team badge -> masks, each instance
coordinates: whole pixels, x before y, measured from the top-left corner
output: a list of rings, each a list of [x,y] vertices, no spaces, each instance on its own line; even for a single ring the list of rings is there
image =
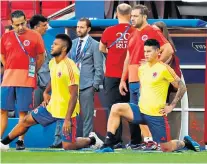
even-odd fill
[[[154,79],[157,75],[157,72],[154,72],[153,75]]]
[[[145,41],[149,38],[148,37],[147,35],[143,35],[142,38],[143,41]]]
[[[28,40],[24,40],[23,44],[25,45],[23,46],[29,46],[30,45],[30,41]]]
[[[62,74],[61,72],[58,72],[58,77],[60,78]]]

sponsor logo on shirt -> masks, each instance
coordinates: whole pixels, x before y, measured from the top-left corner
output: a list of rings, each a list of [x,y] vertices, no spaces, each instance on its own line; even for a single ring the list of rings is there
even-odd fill
[[[30,41],[28,40],[24,40],[23,44],[25,45],[23,46],[29,46],[30,45]]]
[[[149,38],[148,37],[147,35],[143,35],[142,38],[143,41],[145,41]]]

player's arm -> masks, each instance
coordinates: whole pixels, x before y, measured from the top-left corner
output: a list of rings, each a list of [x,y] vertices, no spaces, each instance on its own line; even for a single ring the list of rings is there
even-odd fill
[[[72,125],[70,120],[73,112],[76,106],[77,101],[78,97],[78,85],[73,85],[69,86],[69,91],[71,96],[70,99],[68,106],[67,114],[66,115],[63,126],[63,133],[67,133],[66,134],[70,132],[71,128],[71,124]]]
[[[104,53],[108,53],[108,51],[107,46],[100,41],[99,46],[99,50]]]
[[[123,71],[120,84],[119,86],[119,90],[121,95],[126,95],[126,92],[128,92],[127,85],[126,86],[126,81],[128,77],[128,72],[129,58],[129,51],[127,51],[127,53],[124,63]]]
[[[177,104],[181,99],[185,93],[186,91],[187,90],[185,85],[181,80],[169,66],[166,66],[169,68],[163,73],[164,75],[166,80],[172,84],[176,89],[177,87],[177,91],[175,96],[173,100],[170,105],[167,105],[162,109],[160,111],[161,114],[165,115],[171,112],[175,108]]]
[[[176,88],[177,88],[177,91],[175,96],[171,104],[170,104],[174,109],[177,104],[181,99],[187,90],[186,86],[185,85],[178,76],[175,81],[171,82],[172,85]]]
[[[38,72],[44,62],[45,58],[45,53],[41,53],[43,54],[38,54],[36,58],[36,72]]]
[[[173,55],[174,51],[171,45],[169,44],[171,43],[165,43],[164,45],[160,47],[160,52],[161,56],[160,54],[160,60],[164,62],[165,62]]]

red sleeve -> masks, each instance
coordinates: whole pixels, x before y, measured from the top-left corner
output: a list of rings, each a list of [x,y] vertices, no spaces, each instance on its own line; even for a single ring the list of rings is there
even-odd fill
[[[109,32],[108,31],[109,28],[106,28],[103,33],[101,38],[101,42],[105,45],[107,45],[108,35]]]
[[[164,37],[160,30],[155,30],[154,32],[156,40],[160,43],[160,47],[167,43],[168,43],[167,39]]]
[[[5,44],[4,46],[5,35],[3,35],[1,39],[1,49],[0,53],[4,55],[6,55]]]
[[[40,34],[38,32],[37,34],[37,38],[36,51],[37,54],[43,54],[45,51],[44,42]]]

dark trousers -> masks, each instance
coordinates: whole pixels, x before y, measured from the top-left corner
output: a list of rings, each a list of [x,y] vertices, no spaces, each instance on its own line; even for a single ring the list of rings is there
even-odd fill
[[[140,129],[139,125],[135,124],[129,122],[130,131],[131,135],[131,144],[140,144],[142,141],[141,133],[141,129]],[[134,83],[129,83],[130,99],[130,103],[134,103],[134,104],[138,105],[138,100],[140,96],[140,90],[139,92],[140,87],[140,83],[138,82],[132,82]]]
[[[107,105],[108,110],[109,108],[108,116],[109,116],[111,109],[112,105],[118,103],[125,103],[129,102],[129,94],[128,92],[126,96],[122,96],[119,91],[120,78],[105,77],[104,80],[104,88]],[[121,142],[122,142],[121,135],[122,137],[122,123],[120,120],[120,124],[117,130],[115,135],[116,143]]]

